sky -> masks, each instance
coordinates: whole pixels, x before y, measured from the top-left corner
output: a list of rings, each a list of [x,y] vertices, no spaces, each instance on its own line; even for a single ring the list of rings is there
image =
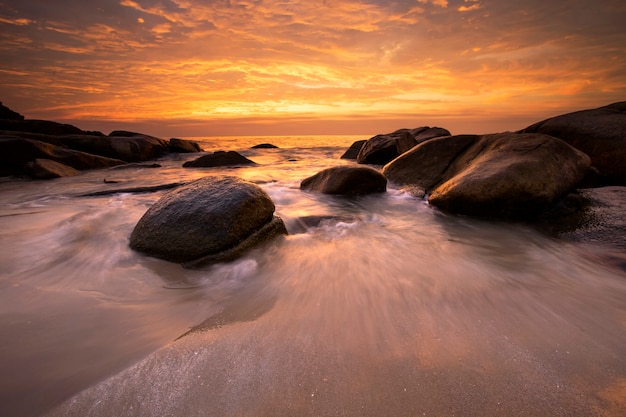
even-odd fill
[[[86,130],[132,130],[161,137],[174,136],[349,134],[370,135],[421,126],[441,126],[456,134],[517,130],[551,116],[626,100],[626,0],[613,0],[145,0],[0,0],[0,102],[30,119],[42,119],[70,123]]]

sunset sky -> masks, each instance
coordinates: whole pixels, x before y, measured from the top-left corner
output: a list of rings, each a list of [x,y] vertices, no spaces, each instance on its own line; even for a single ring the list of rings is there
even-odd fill
[[[626,99],[626,0],[217,0],[0,0],[0,102],[29,118],[67,122],[88,130],[128,129],[160,136],[256,135],[287,134],[380,134],[404,127],[441,126],[455,133],[481,133],[520,129],[533,122],[565,112],[601,106]]]

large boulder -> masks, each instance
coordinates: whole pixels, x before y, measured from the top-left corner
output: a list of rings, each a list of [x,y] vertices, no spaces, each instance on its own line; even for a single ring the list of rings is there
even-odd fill
[[[132,136],[104,136],[100,137],[88,135],[67,135],[58,139],[66,146],[72,149],[93,154],[121,160],[128,162],[138,162],[152,160],[168,152],[169,148],[169,142],[165,140],[146,135],[137,134]]]
[[[25,171],[31,178],[40,179],[50,179],[77,175],[79,171],[73,168],[55,161],[47,159],[35,159],[34,161],[28,162],[25,166]]]
[[[358,163],[362,164],[383,165],[415,146],[417,143],[415,139],[407,129],[400,129],[400,130],[387,134],[376,135],[365,142],[359,152],[356,159]]]
[[[428,199],[431,204],[449,212],[479,216],[509,218],[524,218],[533,217],[550,206],[580,183],[590,168],[590,158],[557,138],[540,134],[520,134],[508,132],[483,136],[469,135],[455,136],[433,139],[423,143],[385,166],[382,172],[390,181],[420,188],[430,195]],[[411,170],[415,171],[411,177],[407,172]]]
[[[216,152],[202,156],[194,160],[183,163],[183,167],[190,167],[194,168],[203,167],[213,167],[234,166],[255,165],[256,163],[242,155],[234,151],[216,151]]]
[[[443,128],[437,127],[429,127],[421,127],[409,130],[409,132],[415,139],[418,145],[419,144],[433,138],[439,137],[450,136],[451,134],[448,130]]]
[[[59,123],[51,121],[30,119],[13,119],[0,119],[0,130],[7,131],[25,132],[49,135],[60,135],[83,134],[87,133],[72,125]]]
[[[202,178],[169,192],[148,209],[135,227],[130,237],[130,248],[152,256],[174,262],[182,263],[186,266],[196,266],[233,260],[250,249],[278,235],[287,233],[282,220],[274,215],[275,206],[269,196],[259,186],[234,177],[224,176]]]
[[[24,116],[16,112],[5,106],[4,106],[2,102],[0,102],[0,119],[5,120],[24,120]]]
[[[356,160],[359,153],[363,146],[367,141],[367,140],[363,139],[365,140],[360,140],[356,141],[342,154],[341,159],[345,159]]]
[[[522,132],[531,133],[541,133],[560,138],[572,146],[586,153],[591,159],[593,166],[599,171],[602,183],[626,185],[626,102],[620,102],[596,109],[579,111],[558,116],[542,121],[525,128]]]
[[[424,126],[412,129],[400,129],[392,133],[374,136],[365,142],[361,147],[356,157],[357,162],[364,164],[383,165],[389,162],[398,156],[409,150],[418,144],[433,138],[444,136],[450,136],[450,132],[444,128]]]
[[[99,169],[125,164],[125,162],[121,160],[104,157],[83,152],[63,148],[39,141],[9,136],[0,136],[0,175],[4,176],[9,175],[20,175],[25,173],[25,165],[37,159],[48,159],[68,166],[78,170]]]
[[[395,159],[383,167],[382,174],[396,185],[409,186],[415,194],[422,196],[444,181],[449,165],[461,154],[481,138],[477,135],[457,135],[440,138],[435,138],[419,145]]]
[[[169,143],[169,152],[174,153],[191,153],[202,152],[202,149],[199,144],[195,141],[176,138],[170,138]]]
[[[385,192],[386,190],[387,179],[378,171],[370,167],[350,166],[339,166],[326,169],[308,178],[304,179],[301,183],[301,189],[305,190],[321,192],[327,194],[358,195]]]

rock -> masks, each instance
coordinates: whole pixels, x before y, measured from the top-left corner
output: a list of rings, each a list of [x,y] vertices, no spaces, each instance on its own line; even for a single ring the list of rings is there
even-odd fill
[[[252,146],[252,149],[276,149],[279,147],[269,143],[261,143],[263,144],[259,144]]]
[[[417,146],[412,150],[384,167],[382,172],[392,181],[420,187],[430,194],[429,203],[448,212],[486,217],[515,218],[532,218],[573,189],[582,181],[590,166],[589,157],[558,139],[543,134],[520,134],[508,132],[483,136],[465,135],[432,139]],[[411,169],[415,171],[412,175],[407,174]]]
[[[421,128],[416,128],[409,131],[414,138],[418,144],[434,138],[439,137],[449,136],[452,134],[448,130],[443,128],[437,127],[419,127]]]
[[[200,146],[197,142],[193,141],[175,138],[171,138],[169,141],[169,152],[176,153],[190,153],[203,152]]]
[[[25,132],[49,135],[60,135],[81,134],[85,134],[85,132],[74,126],[67,124],[63,124],[51,121],[28,119],[0,119],[0,130],[8,131]]]
[[[0,102],[0,119],[9,120],[24,120],[24,116],[16,112],[5,106],[4,106],[2,102]]]
[[[420,144],[397,158],[383,167],[382,174],[390,181],[397,185],[413,187],[414,193],[423,195],[431,191],[437,185],[444,181],[448,168],[455,159],[481,138],[477,135],[457,135],[443,138],[435,138]]]
[[[185,162],[182,167],[213,167],[232,166],[255,165],[257,164],[240,154],[234,151],[218,151],[211,154],[205,155],[192,161]]]
[[[118,159],[128,162],[139,162],[151,160],[159,157],[168,152],[169,146],[169,142],[155,137],[145,135],[123,136],[110,136],[96,137],[88,135],[70,135],[59,138],[64,145],[72,149],[116,159]]]
[[[377,193],[386,191],[387,179],[379,172],[373,168],[354,166],[339,166],[326,169],[306,179],[301,182],[301,189],[305,190],[321,192],[327,194],[355,195]]]
[[[166,194],[152,206],[148,210],[138,222],[130,237],[130,248],[146,254],[173,262],[184,263],[188,266],[194,266],[231,260],[239,256],[248,250],[278,235],[287,233],[282,220],[274,215],[275,206],[270,198],[259,186],[234,177],[223,176],[201,178]]]
[[[602,184],[626,185],[626,102],[620,102],[596,109],[579,111],[558,116],[536,123],[522,130],[522,132],[547,134],[561,139],[585,153],[591,158],[592,165],[599,171]]]
[[[409,150],[418,144],[437,137],[444,136],[450,136],[450,132],[445,129],[437,127],[430,128],[426,126],[412,129],[400,129],[392,133],[383,135],[378,135],[366,141],[360,150],[356,158],[358,163],[372,164],[377,165],[383,165],[389,162],[398,156]]]
[[[0,138],[0,175],[4,176],[9,175],[20,175],[25,173],[24,168],[27,163],[39,159],[45,159],[52,160],[79,170],[106,168],[126,163],[123,161],[59,147],[46,143],[34,140],[8,136],[4,136]]]
[[[31,177],[37,179],[48,179],[78,175],[79,171],[71,167],[49,159],[35,159],[34,161],[28,162],[25,166],[26,173]]]
[[[112,170],[116,170],[137,169],[149,169],[160,168],[163,166],[157,163],[127,163],[127,164],[116,166],[109,169]]]
[[[347,149],[341,157],[341,159],[345,159],[356,160],[359,153],[363,146],[367,141],[368,140],[358,140],[353,143],[348,150]]]
[[[363,145],[358,154],[356,159],[358,163],[363,164],[383,165],[415,146],[417,142],[407,129],[402,129],[392,133],[379,135],[373,137],[368,140]]]

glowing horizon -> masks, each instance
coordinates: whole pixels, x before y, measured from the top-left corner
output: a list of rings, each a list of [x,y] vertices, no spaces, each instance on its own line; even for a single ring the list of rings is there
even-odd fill
[[[366,134],[424,125],[439,125],[457,133],[513,130],[559,113],[601,106],[626,99],[626,35],[621,26],[626,19],[626,4],[619,0],[554,2],[531,0],[499,2],[495,0],[332,0],[307,2],[294,0],[163,0],[101,0],[77,4],[62,0],[53,5],[35,0],[25,0],[16,6],[0,0],[0,76],[0,101],[27,117],[72,123],[84,129],[101,130],[130,127],[150,133],[189,136],[233,134],[351,133]]]

